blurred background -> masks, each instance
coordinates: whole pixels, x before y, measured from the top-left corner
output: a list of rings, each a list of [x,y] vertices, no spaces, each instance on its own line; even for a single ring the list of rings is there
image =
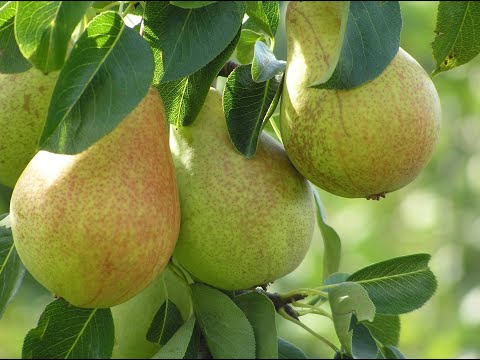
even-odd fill
[[[439,282],[437,294],[420,310],[401,316],[402,328],[399,348],[410,358],[480,358],[480,56],[473,61],[449,72],[438,75],[434,80],[441,100],[443,113],[440,140],[433,158],[426,168],[414,182],[378,202],[361,199],[345,199],[320,191],[329,224],[337,231],[343,242],[341,272],[353,272],[372,263],[395,257],[416,253],[428,253],[432,255],[431,267]],[[0,358],[20,358],[23,339],[29,329],[34,328],[45,306],[53,297],[28,275],[18,295],[8,308],[0,322]],[[403,21],[401,46],[409,53],[430,73],[435,68],[430,44],[433,40],[438,2],[401,2]],[[287,291],[303,287],[315,287],[321,285],[323,248],[320,234],[317,230],[311,250],[302,264],[295,272],[278,281],[271,287],[270,291]],[[279,335],[303,349],[308,356],[328,358],[332,356],[331,350],[304,330],[278,318]],[[320,317],[301,317],[305,323],[327,338],[335,341],[334,330],[330,322]],[[286,50],[284,26],[282,22],[277,35],[276,52],[278,58],[286,59]],[[282,21],[286,4],[282,3]]]

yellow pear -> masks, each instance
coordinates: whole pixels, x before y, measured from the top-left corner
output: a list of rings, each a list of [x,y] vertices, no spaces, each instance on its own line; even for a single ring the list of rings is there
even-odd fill
[[[286,18],[287,53],[287,65],[281,105],[281,131],[285,147],[289,157],[297,169],[314,184],[327,191],[340,196],[352,198],[363,197],[377,199],[410,183],[426,165],[432,155],[438,138],[441,112],[439,98],[432,82],[425,70],[402,48],[381,75],[369,82],[349,90],[327,90],[311,88],[312,84],[332,72],[337,60],[341,19],[344,2],[323,2],[291,2],[288,6]]]
[[[25,72],[14,74],[0,74],[0,183],[12,188],[29,162],[36,153],[39,139],[43,130],[52,93],[58,76],[58,71],[45,76],[40,70],[33,68]]]
[[[301,263],[311,243],[315,221],[315,211],[312,190],[309,183],[300,175],[288,159],[283,147],[267,134],[261,134],[256,155],[250,161],[236,151],[230,140],[223,111],[221,94],[216,89],[210,89],[202,109],[192,125],[171,130],[170,143],[176,169],[182,211],[181,230],[174,256],[192,275],[201,281],[221,289],[232,290],[246,289],[271,282],[291,272]]]
[[[125,302],[147,287],[166,266],[173,252],[178,236],[180,219],[178,195],[172,158],[169,148],[164,106],[156,89],[151,89],[135,109],[110,133],[81,153],[74,155],[57,154],[44,151],[37,153],[21,176],[13,192],[10,209],[13,235],[16,248],[21,259],[31,274],[44,286],[73,305],[86,308],[109,307]]]

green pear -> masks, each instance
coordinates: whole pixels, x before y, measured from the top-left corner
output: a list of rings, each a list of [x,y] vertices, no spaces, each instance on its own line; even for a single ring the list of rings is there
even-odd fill
[[[112,308],[112,312],[115,329],[115,343],[112,358],[117,359],[127,358],[130,359],[141,359],[152,358],[160,349],[160,345],[147,341],[146,336],[155,315],[167,298],[175,304],[182,315],[182,319],[187,319],[190,313],[190,299],[188,290],[186,284],[181,282],[168,268],[159,276],[143,291],[128,301]]]
[[[168,135],[163,104],[157,91],[152,88],[135,109],[110,133],[81,153],[73,155],[56,154],[45,151],[38,152],[21,175],[13,192],[11,203],[11,213],[12,231],[17,252],[29,272],[46,288],[78,307],[93,308],[111,307],[127,301],[148,286],[166,266],[173,252],[178,235],[180,221],[179,202],[172,157],[169,150]]]
[[[179,263],[195,277],[201,281],[221,289],[232,290],[246,289],[271,282],[293,271],[303,259],[310,246],[315,222],[315,210],[312,190],[309,183],[300,175],[288,159],[283,147],[267,134],[261,133],[256,156],[248,160],[235,150],[230,140],[223,111],[221,93],[211,88],[202,109],[191,126],[171,129],[170,144],[177,174],[182,214],[180,235],[174,254]]]
[[[12,190],[0,184],[0,215],[5,213],[9,213],[9,207]]]
[[[329,192],[340,196],[352,198],[362,197],[378,199],[388,193],[403,187],[415,179],[432,156],[439,133],[441,109],[437,92],[427,72],[402,48],[381,75],[369,82],[349,90],[325,90],[308,87],[318,80],[328,78],[337,62],[341,19],[344,2],[289,2],[286,15],[287,63],[281,106],[281,133],[288,156],[298,170],[312,183]]]
[[[58,76],[58,71],[45,76],[40,70],[33,68],[25,72],[14,74],[0,74],[0,163],[0,183],[12,188],[29,162],[36,153],[39,139],[43,130],[52,93]]]

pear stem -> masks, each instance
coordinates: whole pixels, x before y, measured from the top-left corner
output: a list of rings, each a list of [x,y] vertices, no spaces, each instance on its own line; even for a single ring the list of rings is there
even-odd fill
[[[168,266],[177,277],[178,278],[184,283],[185,283],[188,287],[189,283],[187,279],[177,266],[171,261],[168,264]]]
[[[324,337],[312,330],[311,328],[304,324],[300,321],[288,315],[284,309],[281,309],[279,312],[280,315],[286,319],[292,322],[301,327],[321,341],[327,345],[333,350],[336,352],[340,352],[340,350],[331,342]]]
[[[332,319],[332,316],[326,311],[322,309],[317,306],[303,303],[296,301],[295,301],[290,304],[296,307],[304,308],[309,310],[305,312],[299,312],[299,315],[305,315],[311,313],[313,313],[327,317],[331,319]]]

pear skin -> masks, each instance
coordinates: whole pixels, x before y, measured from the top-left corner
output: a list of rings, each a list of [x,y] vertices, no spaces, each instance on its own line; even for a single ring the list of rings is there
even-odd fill
[[[12,230],[16,248],[21,259],[31,274],[46,288],[76,306],[88,308],[103,308],[115,306],[128,300],[146,288],[166,266],[173,252],[178,236],[180,220],[179,201],[172,158],[169,148],[163,103],[157,91],[151,88],[147,95],[133,111],[110,133],[81,153],[73,155],[56,154],[44,151],[37,153],[21,176],[13,192],[11,203]]]
[[[271,282],[293,271],[301,262],[309,249],[315,224],[315,210],[312,190],[309,183],[300,175],[288,159],[283,147],[267,134],[261,134],[256,155],[248,160],[235,150],[230,140],[223,111],[221,93],[211,88],[202,109],[192,125],[171,130],[170,142],[176,170],[181,202],[182,215],[180,235],[174,255],[180,264],[199,280],[215,287],[228,290],[246,289]]]
[[[290,2],[287,9],[286,22],[287,50],[287,65],[281,105],[281,133],[288,156],[299,171],[314,184],[330,193],[349,198],[365,198],[378,199],[388,193],[403,187],[415,179],[431,158],[439,135],[441,109],[437,92],[428,74],[411,56],[401,49],[381,75],[369,82],[349,90],[325,90],[308,87],[332,72],[338,58],[339,38],[343,2],[323,2]]]
[[[25,72],[14,74],[0,74],[0,177],[0,183],[12,188],[29,162],[36,153],[39,139],[43,130],[51,97],[58,77],[58,72],[45,75],[39,70],[33,68]]]

